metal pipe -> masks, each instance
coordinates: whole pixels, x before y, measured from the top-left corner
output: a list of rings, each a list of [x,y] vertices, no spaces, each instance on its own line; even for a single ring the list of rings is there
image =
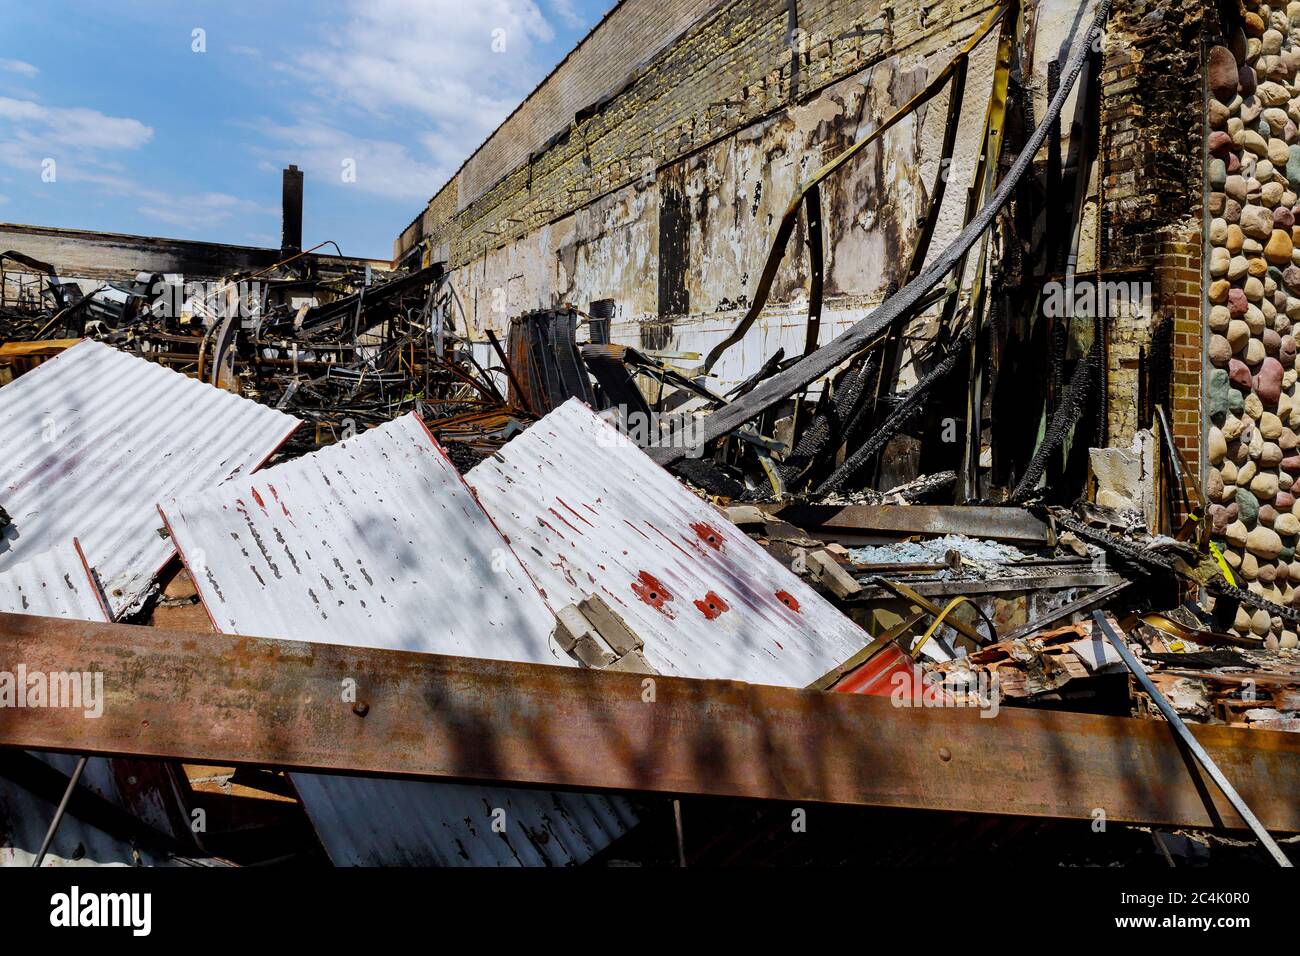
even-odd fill
[[[78,784],[83,771],[88,761],[87,757],[83,755],[79,758],[54,816],[32,865],[35,869],[40,867],[55,836],[71,798]]]
[[[1148,693],[1184,745],[1188,748],[1280,867],[1291,868],[1292,864],[1211,757],[1191,733],[1186,724],[1151,680],[1143,667],[1128,648],[1126,642],[1116,635],[1100,611],[1094,611],[1092,616],[1096,626],[1100,627],[1144,690]]]

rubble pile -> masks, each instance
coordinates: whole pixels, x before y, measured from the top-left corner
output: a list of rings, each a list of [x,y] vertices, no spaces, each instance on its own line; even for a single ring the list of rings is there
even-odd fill
[[[82,702],[110,712],[69,732],[66,714],[17,712],[0,726],[0,864],[543,866],[687,860],[687,833],[704,859],[842,861],[840,847],[786,845],[772,809],[800,803],[1085,821],[1102,804],[1119,824],[1197,831],[1228,828],[1205,787],[1211,779],[1260,854],[1288,862],[1269,830],[1300,831],[1300,720],[1299,399],[1294,321],[1300,321],[1300,2],[1246,13],[1243,27],[1210,52],[1209,475],[1204,489],[1161,404],[1143,391],[1137,434],[1106,441],[1112,363],[1102,316],[1051,314],[1041,303],[1078,260],[1061,223],[1085,237],[1086,184],[1110,179],[1080,122],[1063,157],[1064,106],[1098,43],[1111,3],[1101,0],[1054,68],[1045,110],[1013,65],[1014,6],[996,4],[919,92],[797,187],[737,324],[718,329],[708,353],[672,349],[647,322],[635,345],[611,341],[612,299],[581,308],[558,297],[489,326],[465,308],[432,248],[381,271],[353,261],[326,271],[293,243],[276,264],[201,286],[151,272],[85,289],[19,250],[0,265],[0,641],[46,663],[86,653],[114,684]],[[929,249],[945,179],[937,180],[898,282],[829,337],[822,328],[821,186],[895,124],[966,79],[969,57],[986,37],[996,52],[976,164],[957,232],[944,249]],[[802,215],[808,291],[802,350],[747,334],[763,310]],[[743,382],[722,384],[713,367],[742,342],[752,353]],[[691,830],[723,801],[752,801],[727,824]],[[950,160],[962,98],[954,95],[942,150]],[[187,824],[213,803],[213,828]]]

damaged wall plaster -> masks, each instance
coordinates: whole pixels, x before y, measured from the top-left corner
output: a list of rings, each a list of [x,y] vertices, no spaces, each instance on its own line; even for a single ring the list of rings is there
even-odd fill
[[[981,0],[944,0],[940,3],[854,4],[826,0],[798,4],[799,31],[792,37],[800,66],[792,83],[787,4],[776,0],[736,0],[697,22],[590,117],[580,118],[545,152],[466,205],[458,208],[445,188],[398,244],[399,255],[423,233],[432,256],[445,255],[475,338],[488,327],[502,333],[513,314],[566,301],[585,309],[592,300],[614,298],[616,309],[613,340],[678,353],[704,353],[733,327],[745,310],[780,217],[803,179],[861,137],[923,86],[979,24],[991,5]],[[830,181],[823,191],[827,255],[823,342],[881,302],[891,282],[901,280],[937,170],[947,103],[946,91],[896,127]],[[745,377],[777,348],[802,349],[808,292],[804,225],[799,225],[774,286],[769,312],[714,370],[725,385]],[[959,230],[992,77],[996,35],[986,38],[972,59],[956,155],[946,173],[958,188],[948,190],[931,250],[939,250]],[[506,148],[504,127],[479,153]]]

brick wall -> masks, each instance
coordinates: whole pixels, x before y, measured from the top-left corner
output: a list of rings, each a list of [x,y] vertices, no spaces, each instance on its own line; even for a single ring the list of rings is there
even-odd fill
[[[1201,404],[1205,347],[1201,257],[1202,241],[1202,224],[1199,215],[1190,217],[1185,226],[1176,232],[1165,245],[1160,268],[1160,299],[1173,327],[1172,393],[1168,410],[1175,441],[1193,475],[1200,475],[1203,428]]]
[[[1214,11],[1193,0],[1140,0],[1119,5],[1112,13],[1104,48],[1101,97],[1100,265],[1102,270],[1131,275],[1151,283],[1150,315],[1142,317],[1117,317],[1108,329],[1108,438],[1111,445],[1126,445],[1137,428],[1151,428],[1156,405],[1164,407],[1177,442],[1193,471],[1199,467],[1203,437],[1201,408],[1204,310],[1201,274],[1204,32],[1216,22]]]
[[[907,0],[891,4],[850,0],[735,0],[714,5],[693,0],[635,1],[618,8],[697,8],[716,6],[626,79],[619,90],[609,89],[575,112],[569,123],[560,124],[561,113],[549,108],[546,115],[557,123],[544,149],[522,150],[513,118],[483,146],[463,171],[437,195],[421,219],[398,238],[394,252],[399,256],[415,241],[427,236],[431,248],[445,243],[452,268],[558,220],[619,189],[655,175],[656,171],[887,57],[903,51],[916,61],[970,34],[992,4],[986,0]],[[654,47],[640,29],[620,36],[618,57],[636,61]],[[531,99],[550,101],[550,85],[563,85],[580,71],[575,68],[553,76]],[[635,17],[612,18],[599,29],[614,35]],[[544,127],[530,121],[530,136],[540,135]],[[500,175],[490,184],[484,169]]]

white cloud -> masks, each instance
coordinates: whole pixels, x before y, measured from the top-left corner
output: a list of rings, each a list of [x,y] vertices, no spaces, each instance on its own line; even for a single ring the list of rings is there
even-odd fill
[[[20,60],[12,59],[0,58],[0,70],[15,73],[27,77],[34,77],[40,72],[38,68],[31,64]]]
[[[289,126],[276,126],[269,122],[259,123],[256,127],[281,144],[263,152],[280,165],[290,161],[300,166],[312,182],[322,182],[358,189],[369,194],[405,201],[425,201],[454,169],[445,158],[430,150],[428,157],[415,154],[404,144],[386,140],[360,137],[319,120],[305,120]],[[346,160],[355,171],[355,181],[344,183],[343,174]]]
[[[316,49],[302,51],[281,65],[314,97],[309,105],[300,105],[295,123],[250,125],[276,145],[260,151],[276,163],[295,162],[304,168],[312,179],[406,202],[425,202],[516,107],[546,71],[538,59],[538,47],[556,39],[547,15],[575,26],[582,21],[571,0],[346,0],[344,22],[330,25],[329,39]],[[348,157],[356,161],[356,183],[341,183],[341,162]]]
[[[446,138],[453,141],[453,149],[462,159],[497,126],[529,91],[539,72],[531,62],[537,44],[551,41],[555,34],[534,0],[351,0],[349,22],[334,31],[330,47],[300,54],[294,64],[300,76],[314,80],[329,98],[410,123],[411,110],[426,118]]]
[[[133,118],[108,116],[96,110],[80,107],[50,107],[34,101],[0,97],[0,163],[31,177],[32,182],[39,181],[46,158],[55,160],[54,181],[43,185],[73,184],[90,186],[102,194],[123,197],[137,203],[140,212],[159,221],[186,226],[201,234],[210,225],[241,215],[250,215],[262,212],[258,204],[219,192],[174,195],[141,183],[124,174],[123,166],[112,158],[113,153],[135,150],[152,140],[153,128]],[[33,195],[41,195],[41,190],[32,190]]]
[[[108,116],[96,110],[80,107],[49,107],[34,101],[0,97],[0,145],[17,145],[27,149],[53,151],[61,147],[81,151],[135,149],[152,139],[153,129],[133,118]]]
[[[121,168],[111,157],[111,153],[137,149],[152,138],[153,130],[136,119],[108,116],[95,110],[81,107],[50,107],[34,101],[0,97],[0,163],[36,180],[46,174],[48,161],[54,161],[49,170],[55,177],[54,182],[84,182],[98,185],[110,191],[127,192],[132,184],[120,175]]]
[[[556,14],[570,26],[575,27],[583,26],[585,22],[584,18],[574,9],[572,0],[549,0],[549,4]]]
[[[144,202],[138,207],[141,213],[164,222],[188,227],[200,234],[207,234],[209,226],[226,221],[236,216],[247,216],[270,212],[254,202],[219,192],[175,196],[138,186],[133,192]]]

